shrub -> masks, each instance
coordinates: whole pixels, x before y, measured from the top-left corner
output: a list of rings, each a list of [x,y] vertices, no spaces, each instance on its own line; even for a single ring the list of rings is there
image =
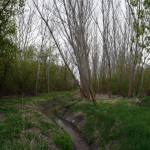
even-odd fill
[[[143,99],[142,97],[141,104],[144,106],[150,106],[150,97],[144,97]]]

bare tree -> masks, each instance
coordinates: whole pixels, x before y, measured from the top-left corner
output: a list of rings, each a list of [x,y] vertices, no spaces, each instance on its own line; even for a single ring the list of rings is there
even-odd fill
[[[57,18],[59,19],[59,26],[61,22],[61,24],[60,28],[62,32],[59,34],[63,34],[63,35],[66,39],[66,43],[70,45],[71,47],[72,52],[69,52],[72,54],[75,59],[79,72],[81,85],[78,83],[78,85],[81,91],[84,98],[88,99],[92,98],[93,102],[96,103],[93,92],[92,85],[92,80],[91,73],[89,56],[90,52],[89,45],[88,46],[89,34],[88,29],[90,25],[91,21],[91,15],[93,8],[92,9],[92,4],[93,2],[88,0],[86,2],[82,0],[81,1],[77,0],[72,1],[66,0],[60,0],[61,8],[59,8],[59,3],[54,0],[54,4]],[[33,1],[36,7],[42,18],[45,22],[51,34],[60,53],[66,65],[71,72],[73,72],[72,71],[67,63],[64,55],[62,50],[59,45],[57,40],[52,31],[48,22],[44,17],[35,1]],[[77,82],[78,82],[76,78],[73,73],[72,74]],[[63,13],[60,12],[63,11]]]

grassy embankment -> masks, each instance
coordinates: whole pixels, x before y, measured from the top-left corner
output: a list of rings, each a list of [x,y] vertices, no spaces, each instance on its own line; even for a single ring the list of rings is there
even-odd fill
[[[39,103],[41,103],[41,101],[45,101],[49,99],[51,97],[61,96],[62,97],[68,97],[67,101],[68,100],[72,99],[71,98],[70,92],[52,92],[54,93],[46,94],[40,94],[40,95],[36,97],[26,98],[18,98],[0,99],[0,149],[3,150],[31,150],[41,150],[52,149],[52,150],[56,148],[56,145],[61,148],[65,150],[71,150],[72,148],[72,143],[69,135],[65,132],[56,124],[50,119],[45,116],[41,111],[39,107]],[[62,104],[64,103],[63,101]]]
[[[85,126],[81,130],[82,134],[84,134],[89,144],[97,142],[101,149],[122,150],[149,150],[150,146],[150,111],[149,107],[150,105],[149,98],[143,100],[143,104],[141,103],[137,103],[135,99],[131,100],[124,99],[116,100],[112,100],[98,99],[98,105],[96,106],[89,102],[81,102],[75,105],[69,109],[70,113],[84,113],[86,116],[86,122]],[[0,149],[5,150],[13,149],[11,150],[32,149],[38,150],[54,149],[55,144],[60,147],[66,150],[71,149],[71,141],[69,136],[59,127],[50,119],[48,119],[45,115],[41,113],[38,106],[41,101],[45,101],[51,97],[56,97],[60,96],[61,101],[59,101],[59,105],[64,105],[73,100],[73,96],[71,96],[71,92],[54,92],[49,94],[42,94],[37,97],[27,98],[22,99],[18,98],[8,99],[1,99],[0,102]]]
[[[86,116],[86,122],[85,127],[81,129],[81,133],[84,134],[89,144],[90,144],[96,141],[98,145],[100,145],[101,150],[102,149],[121,150],[150,150],[150,96],[149,98],[145,98],[140,102],[137,103],[137,100],[128,100],[124,99],[116,100],[100,100],[98,101],[98,105],[96,107],[92,104],[83,102],[73,107],[70,111],[76,113],[84,113]]]

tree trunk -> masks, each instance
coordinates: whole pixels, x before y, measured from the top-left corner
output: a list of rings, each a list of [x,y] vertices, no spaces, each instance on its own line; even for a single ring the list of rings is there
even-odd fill
[[[35,94],[36,96],[38,93],[38,84],[40,71],[40,62],[38,62],[37,72],[36,77],[36,81]]]
[[[109,73],[108,86],[108,90],[107,88],[109,99],[111,96],[111,74],[110,61],[109,64]]]
[[[131,68],[130,80],[129,85],[128,98],[132,98],[133,96],[133,82],[134,74],[134,70],[135,69]]]

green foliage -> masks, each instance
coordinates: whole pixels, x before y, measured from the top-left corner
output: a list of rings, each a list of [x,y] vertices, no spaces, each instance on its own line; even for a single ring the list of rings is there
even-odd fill
[[[137,6],[138,4],[138,0],[131,0],[132,7],[133,6]]]
[[[16,28],[14,16],[17,12],[19,9],[18,5],[22,6],[21,5],[25,2],[22,0],[13,0],[9,1],[0,1],[0,67],[1,65],[0,72],[0,93],[2,89],[2,88],[5,83],[6,75],[8,72],[12,63],[14,62],[14,57],[15,59],[16,54],[18,51],[17,46],[12,42],[11,37],[16,34]]]
[[[144,106],[150,106],[150,97],[145,97],[141,99],[141,104]]]
[[[119,86],[120,83],[118,81],[118,76],[115,74],[114,74],[111,81],[111,86],[113,96],[114,95],[116,95],[120,92],[118,91],[119,89],[118,90]]]
[[[130,65],[125,66],[125,57],[124,59],[120,56],[116,64],[116,69],[115,73],[112,69],[111,82],[111,94],[114,95],[119,95],[127,98],[129,89],[130,73],[130,69],[131,71]],[[145,65],[144,68],[140,67],[140,66],[135,69],[134,79],[132,87],[133,87],[133,91],[132,91],[134,96],[140,96],[140,94],[145,95],[149,95],[150,91],[150,84],[149,80],[150,72],[150,67],[149,65]],[[100,76],[100,81],[101,93],[103,94],[107,94],[107,90],[108,78],[105,76]],[[140,62],[141,57],[142,59],[142,53],[139,53],[137,56],[137,62],[141,63]],[[142,87],[141,88],[141,84],[142,78],[141,80],[142,74],[142,69],[144,70],[143,81]],[[96,87],[96,89],[95,91],[98,91],[98,87],[97,87],[92,86],[95,88]],[[99,83],[97,82],[96,84],[98,85]]]
[[[68,70],[66,70],[65,66],[59,66],[55,64],[52,64],[50,67],[50,87],[53,92],[53,90],[56,91],[60,91],[71,90],[75,88],[76,86],[71,74],[70,73]]]
[[[31,95],[35,94],[37,71],[37,70],[39,63],[37,59],[36,50],[32,45],[22,52],[8,54],[11,56],[12,60],[8,59],[8,55],[7,57],[6,55],[7,59],[3,56],[2,59],[2,63],[6,62],[0,70],[0,82],[2,79],[3,83],[2,88],[4,90],[0,90],[3,94],[4,95],[15,95]],[[42,57],[40,64],[40,70],[38,82],[38,92],[41,93],[45,93],[50,91],[56,91],[71,90],[76,88],[77,87],[74,80],[72,76],[66,67],[64,66],[56,65],[54,57],[55,57],[52,53],[50,58],[52,61],[49,66],[45,57],[48,57],[48,54],[43,54]],[[5,72],[5,81],[3,78]],[[48,90],[48,84],[49,86],[49,91]],[[6,61],[9,60],[9,63]],[[9,68],[8,70],[8,66],[9,64]],[[1,81],[0,84],[1,86]]]
[[[148,0],[144,0],[144,4],[145,8],[146,8],[150,7],[150,1]]]
[[[144,18],[144,14],[145,16],[144,11],[145,10],[139,10],[137,13],[140,19]]]
[[[107,80],[105,76],[102,76],[101,80],[101,84],[102,88],[101,88],[103,93],[106,93],[107,89]]]
[[[13,0],[9,1],[1,1],[0,4],[0,44],[1,46],[7,44],[6,39],[8,40],[10,38],[7,38],[11,35],[15,34],[16,28],[14,16],[18,11],[20,8],[24,6],[24,0]],[[3,50],[2,48],[1,51]],[[19,6],[21,7],[18,7]]]
[[[148,20],[150,13],[150,4],[149,0],[145,0],[143,1],[145,2],[141,3],[137,0],[131,0],[130,2],[132,11],[133,11],[135,7],[136,8],[136,12],[137,13],[133,14],[135,23],[134,21],[133,27],[136,33],[136,42],[138,42],[139,46],[140,46],[144,49],[148,51],[149,51],[150,42],[149,37],[150,30],[149,23],[149,18]],[[145,39],[142,41],[142,43],[140,38],[141,38]]]

